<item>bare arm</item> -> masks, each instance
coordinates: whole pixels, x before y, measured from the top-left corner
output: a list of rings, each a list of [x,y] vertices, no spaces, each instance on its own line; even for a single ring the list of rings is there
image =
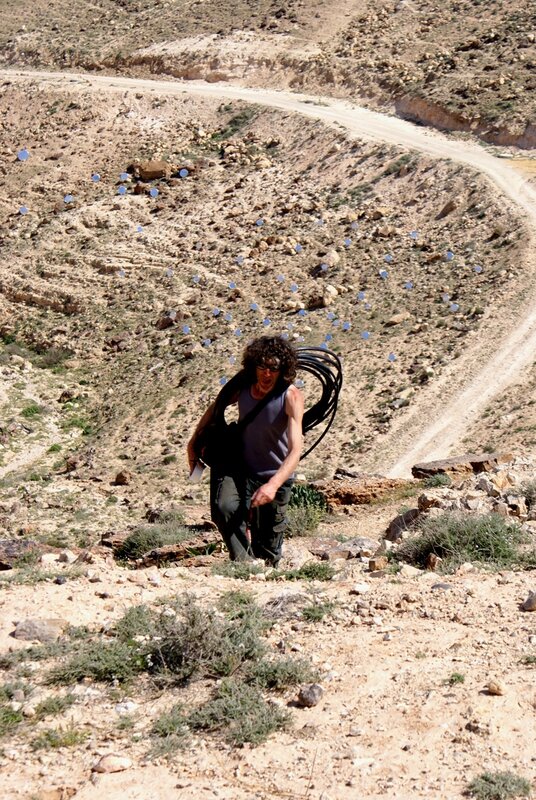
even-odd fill
[[[272,502],[278,490],[282,485],[293,473],[298,465],[303,447],[302,422],[304,410],[304,402],[302,393],[294,386],[290,386],[287,394],[285,408],[288,418],[287,432],[288,440],[288,454],[274,475],[254,493],[251,503],[253,507]]]

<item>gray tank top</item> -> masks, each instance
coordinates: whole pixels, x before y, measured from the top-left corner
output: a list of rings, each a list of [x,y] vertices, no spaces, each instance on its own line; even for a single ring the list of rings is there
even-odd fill
[[[285,410],[287,389],[281,394],[272,398],[246,427],[243,433],[244,451],[244,457],[249,476],[269,479],[277,470],[288,454],[288,440],[287,433],[288,417]],[[238,399],[239,419],[243,419],[259,401],[252,398],[250,386],[241,391]]]

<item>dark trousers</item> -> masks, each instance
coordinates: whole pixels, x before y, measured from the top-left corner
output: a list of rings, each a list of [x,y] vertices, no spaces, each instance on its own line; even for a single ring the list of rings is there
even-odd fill
[[[229,551],[231,560],[241,561],[256,558],[262,559],[275,567],[281,558],[284,533],[288,523],[286,514],[291,492],[292,480],[285,482],[278,490],[273,502],[254,508],[250,508],[251,498],[257,489],[266,482],[239,475],[222,475],[212,468],[210,485],[211,507],[211,516],[218,528]],[[250,540],[247,532],[249,528]]]

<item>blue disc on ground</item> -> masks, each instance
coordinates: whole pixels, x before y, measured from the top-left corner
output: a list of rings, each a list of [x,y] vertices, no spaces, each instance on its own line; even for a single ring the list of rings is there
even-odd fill
[[[170,319],[175,320],[177,316],[177,311],[175,310],[171,310],[170,312],[169,310],[168,316]]]
[[[140,225],[138,225],[136,229],[137,232],[140,233],[143,231],[143,227]]]
[[[281,334],[281,338],[284,340],[288,340],[289,336],[288,333],[285,332]]]
[[[228,322],[232,321],[233,318],[231,313],[230,312],[226,312],[224,316],[224,320]]]
[[[159,192],[157,188],[156,187],[152,187],[154,188],[151,188],[149,193],[152,198],[156,198],[158,196]]]
[[[118,276],[122,278],[125,277],[125,272],[122,268],[118,273]]]
[[[298,290],[298,285],[294,283],[290,285],[290,290],[292,293],[296,293]]]
[[[450,299],[450,295],[447,293],[445,293],[441,295],[441,298],[444,303],[450,302],[449,301]]]
[[[23,162],[28,160],[29,156],[29,151],[25,148],[24,148],[17,152],[17,158],[18,160]]]
[[[326,315],[328,320],[332,321],[331,320],[335,319],[336,315],[333,311],[328,311]]]
[[[92,182],[94,182],[95,183],[100,181],[100,175],[97,173],[93,173],[91,177]]]
[[[286,327],[288,330],[292,330],[294,327],[293,323],[289,323],[291,322],[287,323]]]
[[[279,274],[277,277],[277,281],[281,283],[282,282],[284,282],[285,278],[286,277],[282,274]]]
[[[229,362],[232,366],[233,365],[236,363],[236,357],[234,356],[230,356],[229,358]]]
[[[127,188],[123,185],[122,185],[118,187],[118,194],[121,195],[125,195],[127,192]]]
[[[329,268],[329,265],[325,263],[322,263],[320,266],[320,268],[322,272],[326,272]]]
[[[21,215],[25,215],[28,213],[29,209],[25,206],[21,206],[19,209],[19,214]]]
[[[388,278],[388,271],[386,270],[379,270],[379,274],[382,279],[385,280]]]
[[[228,286],[229,289],[235,289],[237,285],[234,281],[231,281]]]
[[[260,218],[256,220],[255,225],[255,226],[260,227],[262,227],[264,224],[264,220],[261,218]]]
[[[129,173],[125,172],[121,172],[119,177],[121,181],[125,181],[129,179]]]
[[[182,333],[186,334],[190,334],[191,333],[191,329],[190,326],[186,325],[185,324],[182,328]]]
[[[396,354],[391,352],[388,356],[388,361],[392,363],[392,362],[396,361],[397,357]]]
[[[325,336],[325,341],[332,341],[333,337],[333,335],[329,333],[328,332]]]
[[[409,233],[409,236],[414,240],[418,239],[419,234],[417,230],[414,230]]]
[[[69,194],[66,194],[63,199],[64,201],[64,203],[69,204],[73,202],[73,195]]]
[[[242,332],[240,328],[238,328],[234,330],[234,335],[238,337],[240,337],[242,334]]]
[[[365,297],[366,295],[364,291],[359,291],[357,295],[358,300],[361,301],[365,300]]]
[[[255,311],[257,311],[259,308],[258,304],[255,302],[254,302],[250,304],[250,310]]]
[[[365,310],[367,310],[367,311],[372,309],[372,305],[370,303],[366,303],[364,306]]]
[[[355,221],[353,221],[350,226],[352,230],[357,230],[359,226],[357,222]]]
[[[208,347],[211,345],[212,341],[210,338],[206,338],[208,339],[204,339],[202,343],[204,345],[202,346]]]
[[[478,274],[480,274],[483,270],[483,268],[479,265],[475,265],[473,268],[474,272]]]
[[[326,350],[328,349],[328,347],[325,341],[320,344],[321,349]]]
[[[361,334],[361,338],[364,340],[368,340],[369,339],[371,334],[367,331],[363,331]]]
[[[301,309],[298,311],[298,315],[301,317],[303,317],[307,316],[307,312],[305,309]]]
[[[220,314],[221,313],[219,308],[214,308],[212,311],[212,315],[215,317],[219,316]]]
[[[195,284],[199,283],[200,281],[200,276],[198,275],[194,275],[192,279]]]
[[[303,250],[303,249],[302,245],[298,243],[294,247],[295,252],[298,254],[302,252]]]
[[[334,319],[332,323],[332,324],[334,327],[338,327],[340,324],[340,320],[338,319]]]
[[[240,255],[241,256],[236,257],[235,262],[238,265],[242,265],[244,261],[244,257]]]
[[[450,311],[454,313],[458,311],[460,307],[459,304],[455,303],[452,303],[450,306]]]
[[[346,238],[344,241],[344,245],[347,249],[348,248],[351,246],[352,242],[351,238]]]
[[[321,218],[317,218],[315,221],[317,225],[321,226],[324,225],[324,220]]]
[[[268,318],[264,318],[266,319],[263,319],[262,323],[264,327],[269,327],[271,324],[271,320]]]
[[[222,376],[219,380],[219,384],[223,386],[224,385],[226,384],[228,379],[224,376]]]
[[[166,271],[166,276],[169,278],[173,277],[173,270],[172,268],[168,268]]]
[[[303,380],[301,379],[297,379],[295,382],[296,387],[301,388],[305,387],[303,386],[305,385]]]
[[[414,285],[412,281],[406,281],[404,285],[404,288],[407,290],[412,290],[414,287]]]
[[[384,261],[387,263],[392,263],[393,261],[393,256],[389,254],[386,254],[384,257]]]
[[[342,325],[342,329],[343,331],[347,331],[350,330],[351,326],[351,323],[347,321],[344,321]]]
[[[184,168],[182,168],[181,170],[180,168],[179,174],[180,178],[184,178],[188,177],[189,173],[188,169]]]
[[[445,259],[446,261],[450,261],[453,260],[454,256],[454,254],[452,251],[448,250],[445,255]]]

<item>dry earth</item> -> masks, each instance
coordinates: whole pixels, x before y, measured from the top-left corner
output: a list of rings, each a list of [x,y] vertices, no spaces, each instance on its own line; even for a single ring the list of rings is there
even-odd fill
[[[329,343],[343,358],[345,383],[339,415],[327,441],[302,465],[306,478],[331,477],[337,467],[407,473],[414,461],[459,447],[489,450],[504,447],[519,455],[509,468],[531,479],[536,435],[533,299],[534,162],[529,157],[497,160],[497,151],[377,116],[324,96],[368,93],[369,105],[427,117],[438,126],[477,128],[490,139],[531,145],[532,36],[530,10],[498,4],[486,9],[420,3],[340,5],[338,15],[325,5],[245,5],[111,4],[104,2],[78,7],[34,3],[22,23],[17,8],[5,8],[0,29],[4,65],[104,68],[141,76],[136,85],[119,76],[27,77],[4,71],[0,100],[0,336],[0,528],[2,539],[94,553],[78,578],[48,555],[47,567],[68,580],[60,586],[52,578],[29,585],[25,568],[14,569],[1,587],[0,652],[27,645],[11,637],[16,620],[50,616],[105,632],[130,607],[190,591],[202,605],[213,606],[224,591],[247,588],[263,606],[270,598],[299,594],[336,604],[322,622],[310,623],[288,612],[267,635],[271,652],[309,657],[321,669],[324,698],[314,709],[295,709],[292,689],[275,700],[292,711],[293,727],[256,748],[233,748],[200,734],[172,763],[148,756],[151,723],[181,698],[192,704],[208,694],[208,683],[162,692],[143,680],[128,688],[83,682],[71,688],[77,701],[62,717],[35,722],[30,716],[1,744],[0,796],[43,800],[196,797],[261,798],[459,798],[471,778],[485,771],[509,770],[535,781],[534,616],[519,608],[534,584],[531,572],[486,573],[464,568],[454,575],[367,573],[367,559],[337,562],[339,573],[329,584],[244,582],[211,574],[217,553],[201,566],[126,570],[98,546],[103,532],[133,530],[153,508],[181,508],[192,523],[206,515],[207,487],[188,485],[183,464],[184,445],[195,420],[235,366],[245,340],[268,329],[307,344]],[[403,493],[371,506],[348,506],[320,529],[329,539],[383,535],[389,521],[412,501]],[[43,683],[49,665],[28,661],[2,672],[3,692],[23,683],[22,707],[59,692]],[[313,97],[223,86],[146,81],[147,71],[315,91]],[[70,727],[90,735],[78,747],[35,751],[31,741],[45,729]],[[176,171],[143,184],[121,175],[132,162],[164,158]],[[99,776],[91,771],[101,754],[126,754],[133,764],[126,772]],[[458,487],[457,508],[480,508],[482,494],[469,482]],[[305,539],[287,542],[287,565],[312,558]],[[505,686],[498,697],[485,690],[492,677]],[[356,582],[370,585],[366,595],[349,594]],[[316,388],[304,381],[309,403]]]

